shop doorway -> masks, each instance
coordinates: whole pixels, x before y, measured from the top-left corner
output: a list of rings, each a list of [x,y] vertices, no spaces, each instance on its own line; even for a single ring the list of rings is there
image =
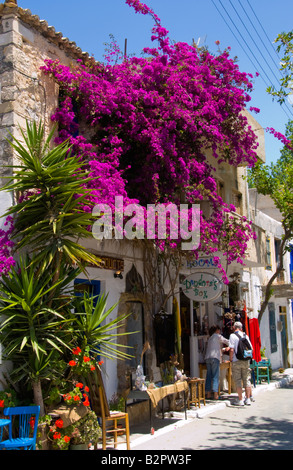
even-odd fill
[[[190,375],[190,339],[191,334],[190,321],[190,301],[181,291],[180,296],[180,308],[181,330],[181,341],[183,358],[184,366],[184,372],[188,375]]]
[[[159,368],[162,363],[169,361],[171,355],[175,355],[175,326],[174,315],[162,312],[160,312],[154,316],[154,323],[153,323],[155,342],[156,360],[157,362],[156,364]]]
[[[184,371],[187,375],[191,374],[193,368],[192,364],[197,363],[199,359],[198,355],[198,351],[196,351],[196,357],[192,357],[195,353],[195,351],[191,352],[191,343],[192,339],[196,338],[195,342],[196,344],[196,349],[201,346],[201,340],[207,332],[208,325],[206,325],[204,316],[202,312],[200,312],[200,307],[199,302],[188,299],[183,292],[180,292],[180,306],[181,328],[182,351],[184,364]]]
[[[131,358],[129,361],[129,367],[135,370],[141,361],[141,356],[143,348],[145,335],[144,332],[144,314],[143,303],[138,301],[128,301],[127,303],[129,310],[131,314],[127,319],[126,329],[126,333],[132,333],[127,335],[127,345],[130,349]],[[144,356],[142,360],[143,368],[145,371]]]

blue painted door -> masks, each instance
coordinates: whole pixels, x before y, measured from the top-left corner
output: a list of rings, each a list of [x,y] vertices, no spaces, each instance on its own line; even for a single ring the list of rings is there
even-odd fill
[[[84,292],[88,292],[91,296],[97,297],[100,294],[101,290],[101,282],[96,280],[79,279],[75,279],[74,284],[75,295],[78,296],[83,296]],[[94,306],[96,304],[97,298],[95,298],[94,302]]]
[[[78,296],[83,296],[84,292],[88,292],[91,296],[95,297],[94,302],[94,307],[95,307],[97,300],[97,296],[100,295],[101,289],[101,283],[100,281],[92,280],[92,281],[85,279],[75,279],[74,283],[74,287],[75,295]],[[97,354],[96,359],[98,361],[101,359],[99,354],[98,356]]]

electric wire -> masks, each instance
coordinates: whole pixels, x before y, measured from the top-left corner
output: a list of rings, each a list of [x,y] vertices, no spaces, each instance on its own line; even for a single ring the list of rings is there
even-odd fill
[[[263,80],[267,88],[269,87],[269,84],[273,85],[273,82],[264,69],[257,58],[254,53],[249,46],[233,20],[231,16],[220,0],[219,1],[226,15],[229,19],[232,24],[246,46],[247,50],[246,50],[233,31],[223,15],[217,6],[214,0],[211,0],[220,15],[224,21],[242,49],[255,69],[258,70],[258,67],[256,67],[252,57],[254,58],[264,75],[260,74],[261,79]],[[293,116],[292,109],[288,108],[287,103],[285,103],[285,107],[281,106],[281,108],[285,113],[288,119],[290,119],[288,112]],[[244,26],[246,31],[248,31],[243,21],[240,17],[234,6],[231,4],[238,17]],[[257,45],[256,47],[263,58],[263,54],[260,51],[259,47]],[[273,74],[278,83],[279,85],[279,78],[277,78],[275,74]],[[259,23],[259,21],[254,11],[252,10],[254,15],[257,19]],[[270,43],[274,51],[277,53],[273,47],[271,43]],[[252,55],[248,55],[247,49],[250,53]],[[266,37],[269,41],[267,34],[265,33]],[[268,84],[265,79],[265,77],[268,80]],[[252,9],[251,5],[249,4],[250,8]],[[261,29],[265,32],[264,28]]]
[[[247,12],[241,3],[241,0],[238,0],[239,3],[241,7],[253,28],[258,37],[263,45],[265,49],[273,64],[277,70],[280,75],[284,78],[284,76],[282,72],[275,62],[275,60],[271,54],[263,40],[258,31]],[[278,53],[274,47],[261,23],[260,22],[258,18],[249,1],[250,0],[246,0],[252,12],[263,32],[267,40],[278,59],[279,63],[281,60]],[[287,101],[281,105],[285,106],[289,113],[293,115],[292,108],[288,107]],[[275,76],[275,73],[274,75],[277,80],[279,86],[279,81],[280,79]]]
[[[280,61],[280,59],[278,53],[275,48],[274,48],[272,43],[261,23],[258,18],[256,14],[251,5],[249,0],[247,0],[247,2],[251,10],[259,25],[262,30],[268,41],[271,46],[272,49],[277,56]]]
[[[241,2],[241,0],[238,0],[239,3],[243,11],[250,23],[253,29],[257,35],[263,46],[267,52],[267,53],[271,59],[273,64],[279,73],[280,73],[280,70],[277,65],[274,58],[273,57],[267,47],[257,29],[251,19],[246,10],[243,6]],[[271,45],[273,50],[276,54],[279,59],[277,51],[275,50],[268,38],[263,28],[262,28],[267,38]],[[254,12],[253,11],[255,17],[256,16]]]
[[[245,24],[235,7],[232,3],[231,0],[229,0],[229,2],[234,10],[237,16],[241,22],[246,31],[249,36],[250,34]],[[279,78],[277,77],[273,71],[272,70],[273,75],[277,82],[279,82]],[[258,52],[262,55],[260,49],[259,51],[259,47],[257,45]],[[249,49],[250,51],[252,50],[250,49]],[[267,78],[269,78],[268,75]]]
[[[265,71],[259,62],[255,55],[251,50],[245,39],[235,24],[229,13],[223,5],[221,0],[219,0],[219,2],[228,17],[236,30],[249,51],[253,57],[256,61],[258,65],[259,66],[254,69],[257,71],[260,69],[262,70],[264,75],[267,79],[269,83],[271,83],[271,79],[270,79]],[[267,86],[268,86],[262,75],[261,76],[262,78]],[[252,64],[254,65],[250,58],[249,54],[247,54]]]
[[[237,37],[234,32],[231,28],[229,24],[226,20],[224,16],[223,16],[221,12],[218,8],[214,0],[212,0],[212,2],[220,15],[234,37],[242,49],[245,54],[252,64],[255,70],[257,70],[257,67],[253,62],[251,58]],[[267,86],[266,82],[265,83]]]

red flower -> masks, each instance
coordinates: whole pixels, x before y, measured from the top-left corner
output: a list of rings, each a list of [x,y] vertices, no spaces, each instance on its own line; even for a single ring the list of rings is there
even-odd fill
[[[84,358],[84,362],[90,362],[90,357],[86,356],[84,356],[83,360]]]
[[[64,436],[64,440],[66,443],[70,442],[70,437],[68,436]]]
[[[72,359],[69,363],[70,366],[72,367],[76,365],[77,363],[73,360]]]
[[[74,396],[74,401],[80,401],[80,397],[77,395]]]
[[[63,426],[63,420],[61,419],[57,419],[59,420],[56,420],[55,424],[57,428],[62,428]]]
[[[101,365],[105,362],[102,360],[97,363],[100,365]]]
[[[32,429],[34,429],[35,422],[35,418],[33,417],[31,417],[29,423]]]
[[[90,404],[88,398],[83,402],[84,407],[85,406],[90,406]]]
[[[95,370],[95,366],[93,364],[90,368],[91,371],[94,371]]]
[[[56,440],[61,438],[61,433],[57,432],[55,432],[53,436],[53,440],[54,438]]]
[[[77,383],[76,386],[77,387],[82,389],[83,388],[83,384],[81,383]]]
[[[84,392],[89,392],[89,387],[87,386],[85,386],[84,390],[86,391]]]
[[[75,355],[76,355],[80,354],[81,350],[79,347],[78,347],[71,352]]]
[[[4,400],[0,400],[0,408],[4,407],[5,405],[4,404]]]

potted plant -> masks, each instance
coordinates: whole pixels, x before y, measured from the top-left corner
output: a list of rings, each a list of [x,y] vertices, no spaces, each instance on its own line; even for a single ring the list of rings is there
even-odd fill
[[[264,346],[260,351],[261,359],[266,359],[266,349]]]
[[[110,401],[109,402],[109,407],[110,411],[115,411],[124,412],[125,410],[125,398],[122,396],[117,395],[119,394],[114,393],[112,396]]]
[[[70,445],[70,450],[88,450],[89,447],[96,444],[101,436],[101,430],[96,414],[92,410],[88,410],[87,414],[85,416],[75,423],[74,428],[71,434]]]
[[[50,442],[50,447],[54,450],[68,450],[70,443],[70,439],[71,425],[68,430],[68,428],[63,428],[63,419],[57,419],[51,426],[52,417],[48,416],[48,422],[46,419],[46,424],[50,426],[48,436],[48,442]]]

